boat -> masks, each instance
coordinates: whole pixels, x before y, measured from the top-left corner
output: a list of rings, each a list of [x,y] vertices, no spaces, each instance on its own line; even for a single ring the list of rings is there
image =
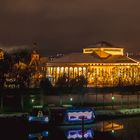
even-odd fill
[[[41,106],[33,106],[33,108],[31,112],[29,113],[28,120],[29,123],[39,123],[43,124],[46,123],[44,124],[49,123],[50,118],[49,115],[49,110],[44,108]]]
[[[66,109],[64,120],[65,123],[68,124],[80,124],[85,123],[83,124],[89,123],[93,123],[95,120],[95,112],[92,108],[88,107],[73,107]]]
[[[55,108],[51,109],[51,118],[54,124],[59,125],[66,125],[85,124],[93,123],[95,120],[95,113],[94,109],[93,109],[89,107],[60,107],[62,108],[58,107],[60,108]]]

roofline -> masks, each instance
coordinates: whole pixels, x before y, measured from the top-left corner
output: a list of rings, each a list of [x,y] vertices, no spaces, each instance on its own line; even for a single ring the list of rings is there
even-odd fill
[[[135,62],[129,63],[99,63],[97,62],[93,63],[89,62],[83,63],[76,63],[72,62],[70,63],[62,62],[64,63],[60,62],[62,63],[46,63],[46,66],[50,67],[48,66],[54,66],[59,67],[59,65],[67,67],[68,66],[73,66],[71,65],[76,66],[129,66],[138,65],[140,64]]]
[[[140,62],[134,59],[129,57],[130,56],[125,56],[128,58],[133,61],[137,63],[138,63]]]
[[[90,47],[86,48],[82,48],[85,49],[102,49],[100,48],[109,49],[125,49],[122,47]]]

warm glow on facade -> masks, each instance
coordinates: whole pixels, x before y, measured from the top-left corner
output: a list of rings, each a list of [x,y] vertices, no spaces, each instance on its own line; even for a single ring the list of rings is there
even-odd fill
[[[124,49],[122,48],[85,48],[84,50],[83,48],[83,53],[87,53],[90,54],[94,52],[99,53],[101,54],[103,51],[104,54],[107,53],[104,57],[108,54],[109,56],[109,54],[114,55],[123,55],[124,51]]]
[[[0,60],[3,60],[4,58],[4,52],[1,48],[0,50]]]
[[[83,49],[83,53],[75,53],[64,56],[48,63],[47,64],[47,74],[52,76],[51,77],[52,82],[55,82],[58,78],[64,74],[66,74],[69,78],[73,78],[77,76],[84,75],[88,80],[89,85],[94,86],[104,86],[131,85],[136,85],[140,83],[140,63],[135,60],[124,55],[123,50],[123,48],[118,48],[111,46],[110,48],[105,46],[107,44],[103,44],[103,46],[99,44],[94,48],[88,48]],[[97,46],[101,46],[101,48],[97,48]],[[52,71],[49,70],[52,69]]]

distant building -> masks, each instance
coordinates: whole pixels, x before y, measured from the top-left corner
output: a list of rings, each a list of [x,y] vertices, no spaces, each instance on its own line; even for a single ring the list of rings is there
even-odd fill
[[[32,75],[31,79],[32,78],[30,87],[39,87],[41,79],[44,78],[46,78],[46,68],[45,66],[48,61],[48,58],[46,57],[41,57],[39,53],[38,52],[34,50],[31,55],[31,60],[28,67],[33,70]]]
[[[140,66],[139,61],[136,60],[129,57],[124,54],[124,48],[121,48],[104,41],[98,43],[87,48],[83,48],[83,53],[72,53],[64,56],[60,58],[55,59],[47,63],[47,75],[51,80],[54,84],[56,82],[58,78],[65,74],[70,78],[75,78],[76,76],[83,75],[86,77],[90,86],[110,86],[125,85],[129,85],[136,84],[134,85],[140,84]]]
[[[48,62],[48,58],[46,57],[41,57],[39,53],[37,52],[36,48],[31,51],[31,52],[29,51],[30,58],[26,61],[24,60],[27,60],[21,57],[21,59],[19,54],[18,59],[15,59],[15,57],[13,54],[9,54],[10,58],[9,56],[10,59],[6,60],[5,56],[4,58],[5,53],[4,51],[0,49],[0,61],[1,63],[0,68],[2,69],[4,64],[5,67],[5,63],[3,62],[6,62],[7,67],[5,68],[3,73],[0,73],[1,74],[0,76],[2,77],[3,75],[3,79],[1,78],[0,78],[0,82],[2,80],[4,79],[3,83],[4,86],[2,87],[7,88],[20,88],[23,84],[24,86],[25,87],[36,88],[40,86],[40,81],[44,78],[46,77],[46,63]],[[6,61],[4,61],[5,59]]]

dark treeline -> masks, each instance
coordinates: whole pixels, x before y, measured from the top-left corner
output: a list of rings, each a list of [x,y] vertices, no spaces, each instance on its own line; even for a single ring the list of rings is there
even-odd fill
[[[4,89],[8,88],[13,89],[23,89],[36,88],[40,88],[46,93],[54,92],[55,93],[81,93],[85,92],[88,82],[86,78],[83,75],[75,77],[76,78],[69,79],[67,75],[65,74],[61,77],[58,78],[56,82],[55,82],[53,86],[52,84],[48,78],[44,77],[43,77],[39,79],[35,78],[35,74],[38,74],[40,71],[40,69],[35,66],[30,65],[32,60],[32,53],[35,51],[31,50],[24,49],[20,50],[16,50],[11,53],[7,53],[3,51],[3,58],[0,59],[0,89]],[[31,87],[31,85],[36,79],[36,81],[38,80],[39,85],[34,87]]]
[[[3,58],[0,59],[0,88],[6,88],[5,83],[6,85],[6,81],[10,83],[14,83],[15,87],[18,88],[22,88],[29,87],[30,79],[31,75],[33,71],[32,69],[28,67],[29,64],[31,60],[31,50],[23,49],[18,49],[20,50],[16,50],[11,53],[8,53],[3,51]],[[2,49],[1,52],[2,54]]]
[[[76,78],[69,79],[67,75],[66,77],[65,73],[63,76],[59,77],[54,86],[51,83],[48,79],[45,79],[41,81],[40,86],[44,91],[45,92],[54,92],[56,94],[62,94],[69,93],[67,94],[74,93],[85,93],[87,90],[87,86],[88,82],[86,78],[83,75],[75,77]]]

